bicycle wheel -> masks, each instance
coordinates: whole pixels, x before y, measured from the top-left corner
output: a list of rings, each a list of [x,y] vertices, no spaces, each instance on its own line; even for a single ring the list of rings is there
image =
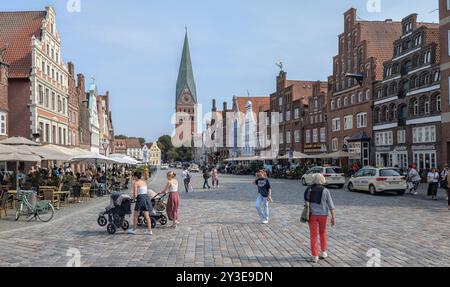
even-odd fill
[[[19,206],[16,207],[15,220],[16,221],[18,221],[22,213],[23,208],[23,204],[22,201],[19,205]]]
[[[38,217],[40,221],[44,222],[48,222],[53,218],[54,214],[54,208],[52,204],[51,203],[47,203],[49,204],[44,208],[36,212]]]

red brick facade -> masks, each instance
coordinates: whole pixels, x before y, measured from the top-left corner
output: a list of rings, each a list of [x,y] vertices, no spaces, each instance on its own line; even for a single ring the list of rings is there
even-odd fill
[[[450,27],[450,7],[447,6],[448,1],[444,0],[439,0],[440,20],[440,52],[441,74],[441,84],[442,106],[442,128],[441,147],[442,163],[450,163],[450,90],[449,86],[450,80],[450,49],[449,45]]]
[[[73,146],[80,147],[79,138],[79,117],[80,99],[77,90],[75,75],[75,71],[74,64],[71,62],[68,63],[69,79],[69,103],[68,107],[69,117],[69,126],[68,141],[68,145]]]
[[[393,58],[384,63],[384,79],[375,85],[373,121],[374,119],[374,140],[375,162],[377,166],[397,166],[406,170],[409,164],[413,163],[417,164],[419,170],[428,170],[433,167],[441,166],[441,152],[440,148],[441,128],[441,108],[439,50],[439,28],[437,24],[417,23],[417,14],[412,14],[402,19],[402,35],[392,44]]]
[[[392,58],[392,43],[401,36],[401,23],[389,20],[383,21],[357,21],[356,9],[351,8],[344,15],[344,31],[339,37],[339,54],[333,58],[333,75],[329,78],[328,121],[328,146],[330,152],[346,150],[353,154],[353,158],[363,165],[368,165],[374,160],[371,156],[372,116],[373,83],[383,78],[383,62]],[[357,117],[365,117],[364,124],[357,126]],[[348,74],[358,74],[362,79],[360,83]]]
[[[8,70],[9,66],[3,61],[3,51],[0,43],[0,140],[6,138],[8,135],[8,125],[9,121],[8,116]]]
[[[270,122],[272,126],[276,120],[273,113],[278,113],[279,117],[279,155],[287,155],[290,151],[303,152],[305,143],[304,142],[303,136],[305,132],[304,127],[304,119],[308,101],[313,96],[313,86],[317,83],[312,81],[295,81],[287,80],[286,72],[281,70],[277,78],[276,92],[270,95],[270,107],[271,117]],[[323,91],[327,90],[327,82],[319,82],[319,90]]]

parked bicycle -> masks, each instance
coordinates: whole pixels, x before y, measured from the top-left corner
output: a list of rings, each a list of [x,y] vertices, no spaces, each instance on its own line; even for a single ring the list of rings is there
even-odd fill
[[[42,222],[49,222],[53,218],[55,210],[52,204],[48,201],[41,201],[37,202],[35,206],[30,203],[25,193],[21,193],[18,199],[17,198],[16,209],[15,220],[18,221],[21,216],[26,216],[28,221],[35,220],[39,219]]]

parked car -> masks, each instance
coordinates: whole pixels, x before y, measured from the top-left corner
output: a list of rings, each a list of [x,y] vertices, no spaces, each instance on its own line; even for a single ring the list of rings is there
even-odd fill
[[[191,164],[188,170],[190,171],[188,172],[200,172],[200,170],[199,166],[195,164]]]
[[[160,166],[160,170],[168,170],[169,169],[169,165],[165,164],[163,164]]]
[[[387,192],[395,192],[399,195],[404,195],[407,188],[407,184],[406,177],[400,174],[398,170],[394,168],[385,168],[365,167],[358,171],[350,180],[348,184],[348,190],[352,192],[355,191],[369,191],[373,195],[380,193]]]
[[[183,164],[181,163],[177,163],[176,166],[177,169],[179,169],[183,168]]]
[[[323,174],[326,180],[325,186],[336,186],[340,188],[343,188],[346,182],[345,175],[340,167],[333,166],[327,167],[318,166],[310,169],[301,177],[301,181],[304,186],[312,185],[313,175],[319,173]]]

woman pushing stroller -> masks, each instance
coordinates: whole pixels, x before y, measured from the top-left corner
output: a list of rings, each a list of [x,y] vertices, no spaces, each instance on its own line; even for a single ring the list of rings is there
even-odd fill
[[[148,230],[145,231],[144,234],[151,236],[152,234],[151,222],[149,213],[153,211],[153,208],[150,197],[148,195],[148,190],[147,183],[142,178],[142,172],[134,172],[134,183],[132,199],[136,201],[133,217],[134,217],[133,224],[133,229],[128,230],[128,233],[135,235],[136,233],[136,228],[138,223],[138,219],[141,212],[143,212],[147,225]]]

